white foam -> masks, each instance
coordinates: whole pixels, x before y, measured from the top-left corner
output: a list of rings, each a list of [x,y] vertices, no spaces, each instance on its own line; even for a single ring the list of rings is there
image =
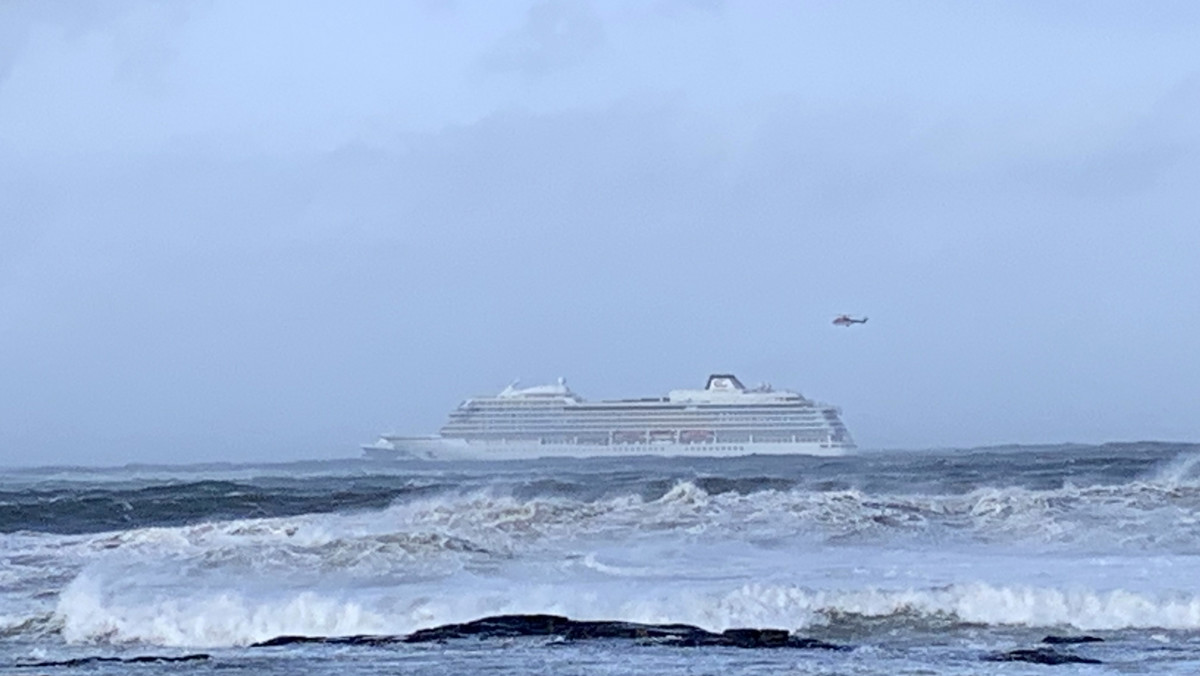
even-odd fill
[[[62,620],[62,635],[69,642],[141,642],[166,646],[219,646],[242,645],[285,634],[325,636],[387,632],[389,626],[380,616],[365,609],[357,602],[325,597],[313,592],[301,592],[288,597],[253,600],[235,591],[191,595],[182,589],[179,594],[148,599],[136,597],[118,599],[110,598],[96,582],[85,575],[72,582],[60,596],[56,614]]]
[[[1200,598],[1193,594],[1147,594],[1118,589],[1106,591],[1021,585],[1003,586],[978,582],[935,588],[812,589],[793,585],[744,584],[732,589],[699,591],[676,586],[666,589],[638,583],[602,586],[583,584],[487,584],[474,588],[452,585],[401,588],[337,594],[302,591],[253,597],[231,590],[116,598],[85,575],[66,588],[56,609],[66,641],[138,642],[183,647],[244,645],[284,634],[327,636],[406,633],[419,628],[506,613],[558,613],[581,619],[619,619],[643,622],[685,622],[716,630],[744,626],[765,626],[801,630],[845,616],[951,619],[972,624],[1112,630],[1130,628],[1200,630]]]
[[[1110,630],[1130,628],[1200,629],[1200,598],[1194,594],[1152,595],[1117,589],[1103,592],[1079,588],[1066,589],[1025,586],[996,586],[983,583],[953,585],[938,589],[913,589],[811,590],[802,588],[746,586],[724,598],[713,611],[719,616],[739,619],[781,620],[809,618],[813,621],[826,621],[831,616],[846,614],[877,618],[896,615],[947,616],[962,622],[990,625],[1020,625],[1034,627],[1070,626],[1083,630]]]

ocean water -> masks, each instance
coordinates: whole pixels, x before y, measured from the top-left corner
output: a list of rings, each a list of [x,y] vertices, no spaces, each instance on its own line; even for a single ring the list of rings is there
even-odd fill
[[[5,470],[0,481],[0,673],[443,674],[477,673],[880,674],[1191,674],[1200,672],[1200,445],[1117,444],[962,451],[865,453],[845,458],[622,459],[440,464],[344,462],[193,467],[59,468]],[[631,640],[570,641],[550,636],[383,645],[316,643],[264,648],[251,645],[278,636],[392,635],[494,615],[548,613],[577,619],[689,624],[713,631],[744,627],[777,628],[850,647],[844,651],[670,646]],[[990,658],[1038,647],[1101,662],[1051,666]],[[1100,637],[1100,642],[1046,648],[1046,635]],[[198,654],[208,658],[174,662],[84,661],[93,658],[181,657]]]

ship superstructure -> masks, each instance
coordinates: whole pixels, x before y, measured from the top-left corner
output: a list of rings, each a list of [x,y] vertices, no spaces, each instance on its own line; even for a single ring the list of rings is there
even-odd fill
[[[416,437],[385,435],[364,450],[368,457],[380,459],[403,458],[432,459],[510,459],[561,456],[576,457],[652,455],[687,456],[728,456],[758,454],[842,455],[856,448],[835,407],[810,400],[795,392],[773,389],[767,384],[749,390],[733,374],[713,374],[702,389],[677,389],[662,397],[588,402],[571,391],[561,378],[556,384],[520,388],[514,383],[495,396],[475,397],[462,402],[436,436]]]

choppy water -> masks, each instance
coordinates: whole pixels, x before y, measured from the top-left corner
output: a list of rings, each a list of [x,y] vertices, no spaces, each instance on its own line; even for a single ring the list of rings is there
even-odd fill
[[[1200,661],[1200,445],[1131,444],[1102,446],[972,451],[870,453],[848,458],[638,459],[481,464],[372,464],[360,462],[173,468],[7,470],[0,481],[0,672],[43,673],[475,673],[914,673],[1196,673]],[[714,631],[737,627],[779,627],[856,647],[850,652],[658,647],[616,642],[577,643],[532,639],[424,645],[247,647],[278,635],[395,634],[502,613],[553,613],[574,618],[693,624]],[[1035,646],[1046,633],[1072,635],[1087,632],[1106,641],[1069,648],[1104,664],[1051,666],[982,661],[996,652]],[[23,670],[20,664],[85,657],[179,656],[200,651],[212,656],[206,661],[153,664],[94,663]]]

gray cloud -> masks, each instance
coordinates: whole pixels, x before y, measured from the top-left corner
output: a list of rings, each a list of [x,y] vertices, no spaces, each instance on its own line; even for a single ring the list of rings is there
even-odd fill
[[[502,37],[483,57],[485,68],[500,72],[517,72],[535,76],[577,65],[604,42],[603,22],[586,0],[542,0],[529,8],[522,26]]]
[[[31,32],[40,27],[51,26],[61,28],[69,38],[76,38],[92,30],[109,24],[131,8],[126,2],[100,3],[71,3],[51,0],[43,3],[33,0],[11,0],[0,5],[0,85],[10,73],[27,46]]]
[[[660,11],[669,15],[673,15],[681,11],[688,11],[697,10],[707,12],[719,12],[723,10],[727,3],[723,0],[660,0],[657,4]]]
[[[0,5],[0,87],[29,47],[29,40],[40,31],[57,30],[67,42],[77,42],[91,35],[104,34],[112,37],[115,55],[113,74],[114,80],[153,90],[162,89],[165,68],[173,58],[175,38],[187,19],[191,9],[204,3],[147,3],[130,0],[115,0],[111,2],[70,2],[63,0],[10,0]]]
[[[1166,182],[1185,180],[1200,180],[1200,135],[1195,120],[1200,119],[1200,76],[1193,75],[1177,84],[1143,113],[1125,122],[1108,137],[1070,157],[1045,158],[1014,167],[1014,171],[1049,194],[1070,194],[1082,200],[1108,202],[1148,194]]]

